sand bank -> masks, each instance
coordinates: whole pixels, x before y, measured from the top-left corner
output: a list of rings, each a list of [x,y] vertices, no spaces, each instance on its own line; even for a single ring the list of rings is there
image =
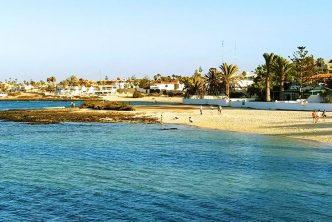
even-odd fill
[[[136,108],[137,112],[143,112],[159,118],[163,114],[163,123],[184,124],[199,127],[221,130],[228,131],[232,131],[248,133],[254,133],[268,135],[276,135],[302,139],[307,139],[332,144],[332,113],[327,113],[328,118],[324,120],[320,119],[318,123],[313,123],[310,112],[306,111],[286,111],[264,110],[241,109],[227,108],[223,108],[220,114],[217,109],[205,106],[203,108],[203,115],[200,115],[199,106],[185,105],[156,105],[154,106],[141,106]],[[192,117],[192,123],[189,122],[189,117]]]
[[[165,102],[178,103],[182,103],[183,99],[182,97],[170,97],[164,96],[156,97],[148,96],[140,98],[135,98],[123,96],[104,96],[102,97],[104,100],[113,101],[134,101],[151,102]]]

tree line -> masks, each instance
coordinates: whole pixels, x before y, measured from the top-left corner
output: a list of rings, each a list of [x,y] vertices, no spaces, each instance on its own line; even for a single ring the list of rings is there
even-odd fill
[[[284,100],[285,89],[289,89],[293,84],[299,87],[300,98],[304,98],[304,88],[307,86],[316,86],[319,80],[312,79],[312,76],[316,74],[328,73],[328,68],[323,58],[314,59],[313,55],[309,54],[305,46],[299,46],[292,56],[285,58],[274,53],[265,53],[262,55],[264,63],[258,65],[254,72],[255,76],[253,79],[253,84],[249,86],[247,92],[248,96],[256,95],[262,100],[267,101],[271,101],[271,91],[272,89],[279,92],[279,100]],[[224,63],[217,68],[210,68],[204,76],[201,69],[197,69],[191,77],[184,77],[180,80],[185,84],[186,92],[186,96],[195,95],[202,97],[207,94],[210,95],[221,95],[223,94],[230,98],[230,86],[234,87],[242,80],[247,77],[245,72],[239,73],[237,65]],[[331,78],[329,83],[331,84]]]
[[[217,68],[212,67],[208,69],[207,73],[203,74],[202,67],[197,68],[192,76],[171,75],[165,76],[158,74],[154,75],[152,81],[147,76],[139,80],[134,76],[127,79],[128,86],[137,86],[148,89],[152,83],[159,82],[179,82],[185,85],[185,96],[188,97],[192,95],[196,95],[201,98],[205,95],[212,95],[217,96],[224,95],[230,98],[232,93],[231,89],[238,86],[240,81],[244,79],[252,78],[253,82],[247,89],[246,96],[257,96],[260,100],[271,101],[271,91],[277,91],[279,100],[284,100],[285,90],[289,90],[290,86],[295,85],[299,87],[299,92],[300,98],[304,98],[304,88],[308,86],[316,86],[319,80],[311,78],[313,75],[328,72],[328,68],[323,58],[314,59],[313,55],[309,54],[305,46],[299,46],[292,55],[285,58],[274,53],[264,53],[262,56],[263,63],[258,65],[254,71],[255,77],[248,77],[246,72],[239,72],[238,66],[234,64],[223,63]],[[104,85],[108,79],[107,75],[104,80],[95,82],[85,79],[76,77],[76,75],[71,75],[66,79],[58,83],[55,76],[49,76],[46,80],[46,82],[42,80],[38,82],[32,80],[28,81],[24,81],[24,84],[29,84],[35,87],[43,87],[48,91],[53,91],[58,87],[65,88],[75,86],[84,86],[89,87],[95,85]],[[17,79],[13,80],[10,78],[5,82],[15,85]],[[0,90],[4,92],[4,85],[0,83]],[[120,80],[119,76],[117,79]]]

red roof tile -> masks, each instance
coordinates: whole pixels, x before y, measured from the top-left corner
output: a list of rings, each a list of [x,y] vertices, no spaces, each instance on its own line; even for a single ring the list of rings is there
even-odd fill
[[[332,73],[327,73],[325,74],[317,74],[310,77],[312,79],[327,78],[332,77]]]

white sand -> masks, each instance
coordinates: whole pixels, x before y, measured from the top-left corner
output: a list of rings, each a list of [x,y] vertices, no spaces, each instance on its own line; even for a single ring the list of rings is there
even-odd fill
[[[140,98],[134,98],[127,96],[129,97],[123,96],[104,96],[103,99],[110,101],[136,101],[153,102],[169,102],[178,103],[182,103],[183,98],[181,97],[169,97],[165,96],[155,97],[148,96]]]
[[[163,114],[163,122],[166,123],[185,124],[194,126],[220,130],[271,135],[277,135],[295,138],[313,140],[326,143],[332,143],[332,117],[332,113],[327,113],[328,117],[326,120],[320,119],[316,124],[312,122],[311,112],[303,111],[283,111],[261,110],[223,108],[221,114],[218,113],[217,108],[203,107],[203,115],[200,115],[199,106],[181,105],[158,105],[154,106],[141,106],[136,108],[137,112],[142,112],[160,118],[160,115]],[[189,117],[191,117],[193,122],[189,123]]]

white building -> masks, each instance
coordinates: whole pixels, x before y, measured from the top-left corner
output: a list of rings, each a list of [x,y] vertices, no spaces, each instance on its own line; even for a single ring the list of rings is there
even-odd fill
[[[170,91],[174,90],[178,91],[182,91],[184,88],[184,84],[182,84],[178,82],[162,82],[158,83],[158,82],[150,86],[150,90],[151,92],[156,91],[165,91],[163,90]]]
[[[67,88],[57,88],[55,91],[55,95],[64,96],[84,96],[94,94],[94,90],[93,93],[88,93],[91,91],[89,91],[91,87],[88,88],[84,86],[81,87],[77,86],[71,86]]]
[[[32,92],[35,87],[29,84],[30,85],[25,85],[25,83],[22,87],[22,91],[23,90],[27,92]]]
[[[117,87],[113,84],[109,85],[105,85],[97,86],[95,90],[95,94],[98,95],[115,95],[117,90]]]
[[[112,84],[116,89],[124,89],[126,85],[126,82],[121,80],[118,80],[116,81]]]
[[[254,83],[254,80],[253,80],[256,75],[257,74],[251,73],[249,73],[247,72],[243,79],[239,80],[237,83],[232,89],[233,92],[241,92],[245,93],[247,91],[248,87]]]

